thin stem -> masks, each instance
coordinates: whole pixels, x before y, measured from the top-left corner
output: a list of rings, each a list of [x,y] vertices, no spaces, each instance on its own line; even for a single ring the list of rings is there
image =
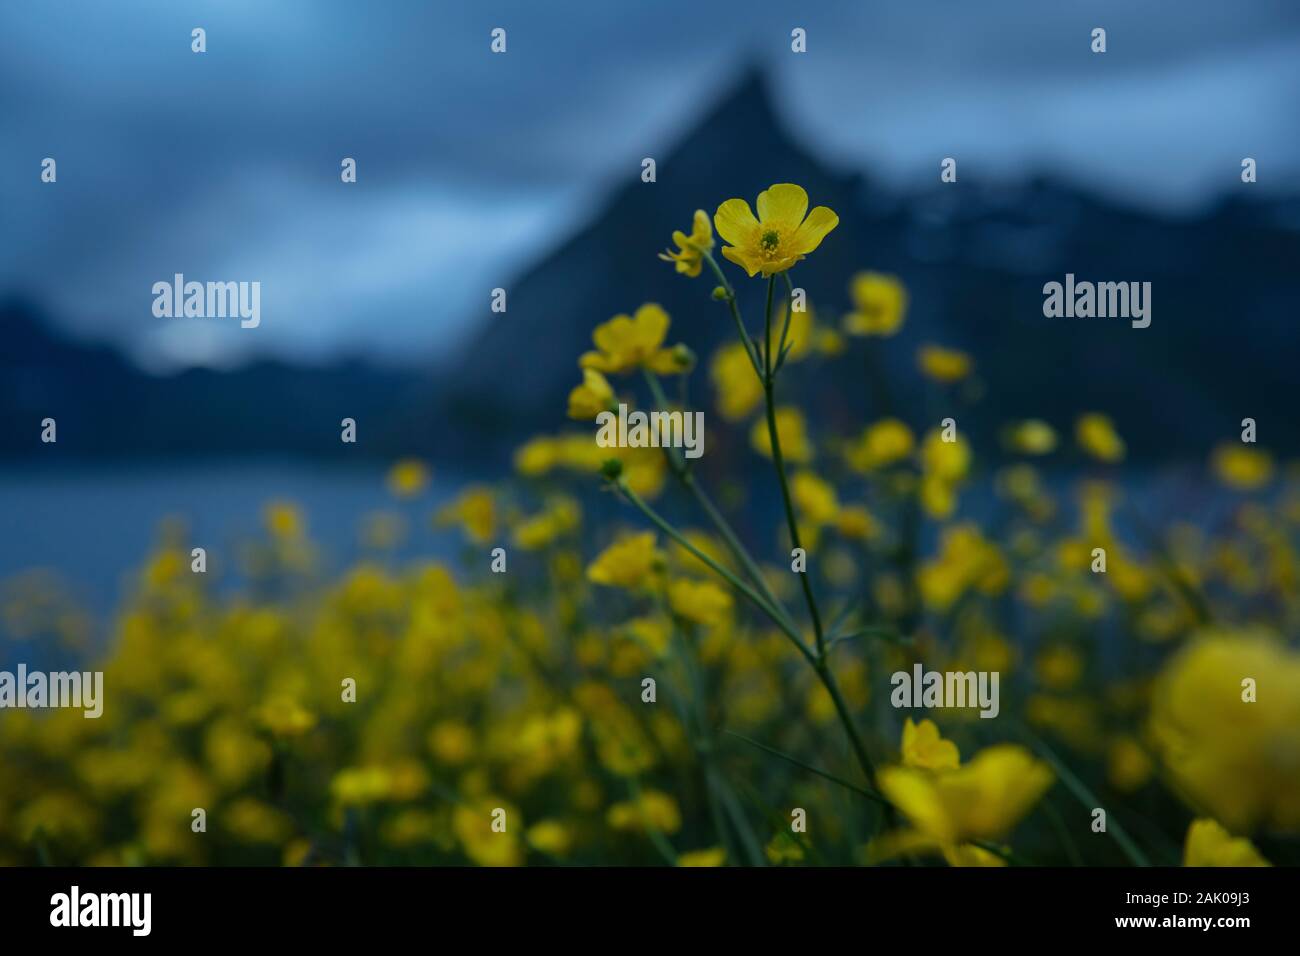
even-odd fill
[[[698,482],[685,462],[677,457],[673,449],[665,448],[665,454],[674,475],[692,495],[723,538],[729,549],[769,604],[784,620],[785,625],[791,630],[797,630],[785,607],[772,591],[765,577],[730,525]],[[662,409],[667,410],[666,397],[657,375],[647,369],[642,370],[657,406]]]
[[[794,644],[807,661],[815,666],[815,657],[798,633],[784,623],[782,616],[751,588],[732,573],[696,547],[668,523],[628,486],[624,479],[618,478],[615,484],[621,494],[644,514],[654,525],[743,594],[757,607],[770,617]]]
[[[788,526],[793,548],[803,550],[786,474],[775,415],[776,410],[774,392],[775,377],[771,364],[771,307],[775,276],[769,277],[765,323],[766,329],[765,368],[763,383],[768,430],[773,460],[779,481]],[[826,652],[824,635],[820,615],[806,570],[799,575],[806,603],[813,623],[818,659],[824,661]]]
[[[735,292],[716,261],[709,252],[703,252],[702,257],[708,264],[726,293],[726,300],[740,337],[756,373],[762,378],[761,365],[753,344],[746,330],[738,308]]]
[[[747,743],[771,755],[786,761],[806,771],[821,777],[880,804],[888,807],[889,803],[884,796],[877,792],[851,783],[828,772],[806,763],[790,755],[738,733],[724,729],[724,733]]]

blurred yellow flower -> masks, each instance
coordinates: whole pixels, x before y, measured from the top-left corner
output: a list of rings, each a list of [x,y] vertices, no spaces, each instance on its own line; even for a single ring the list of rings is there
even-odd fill
[[[903,284],[894,276],[868,271],[856,273],[851,281],[850,292],[854,307],[852,312],[845,317],[843,322],[844,330],[849,334],[859,336],[891,336],[897,332],[903,323],[908,303],[908,293]]]
[[[1184,851],[1184,867],[1266,867],[1271,866],[1248,839],[1234,837],[1214,819],[1195,819],[1188,829]]]
[[[831,484],[810,471],[796,472],[790,482],[791,496],[796,509],[802,519],[812,525],[819,526],[834,522],[839,512],[839,504],[835,488]]]
[[[573,836],[568,827],[556,820],[542,820],[528,828],[526,835],[527,842],[537,850],[558,857],[564,857],[570,852],[573,842]]]
[[[611,829],[638,833],[654,830],[670,836],[680,830],[682,823],[680,810],[676,801],[668,794],[655,790],[644,790],[635,801],[616,803],[608,809],[606,819]]]
[[[677,578],[670,583],[668,589],[669,604],[675,614],[688,620],[705,625],[724,624],[729,618],[734,599],[730,593],[711,581],[696,582],[686,578]]]
[[[727,421],[737,421],[747,416],[763,402],[762,385],[747,351],[741,342],[734,342],[718,349],[711,360],[709,374],[717,396],[717,405],[720,413]]]
[[[806,427],[802,412],[794,406],[783,406],[776,409],[774,414],[777,434],[784,460],[788,463],[803,464],[812,460],[813,448]],[[772,458],[772,450],[768,425],[765,418],[755,422],[750,433],[752,447],[763,456]]]
[[[918,367],[928,377],[940,383],[947,384],[959,381],[967,377],[971,373],[972,362],[969,356],[964,352],[935,345],[924,345],[917,352]]]
[[[723,256],[745,269],[751,278],[760,272],[766,277],[786,271],[818,247],[823,239],[838,223],[838,216],[827,207],[819,206],[808,212],[808,195],[802,187],[789,183],[773,185],[758,195],[756,219],[747,201],[737,198],[727,200],[718,207],[714,219],[718,234],[729,244],[722,249]]]
[[[901,747],[903,766],[922,770],[955,770],[960,764],[959,750],[954,742],[942,738],[936,723],[926,718],[918,725],[909,716],[904,723]]]
[[[518,834],[525,829],[519,809],[496,796],[484,795],[459,805],[453,810],[452,821],[453,830],[465,854],[478,865],[495,867],[518,866],[524,862],[524,850]]]
[[[615,403],[614,392],[607,379],[600,372],[590,368],[583,368],[583,383],[575,387],[569,394],[567,414],[569,418],[579,420],[593,420],[603,411],[609,410]]]
[[[721,847],[715,847],[678,854],[677,865],[681,867],[720,867],[726,864],[726,849]]]
[[[1236,490],[1247,491],[1258,489],[1270,481],[1273,474],[1273,461],[1268,453],[1238,442],[1227,441],[1217,446],[1212,453],[1211,464],[1215,475],[1221,483]]]
[[[702,209],[694,212],[692,231],[689,236],[676,229],[672,234],[672,240],[678,246],[678,251],[668,250],[658,255],[661,259],[675,263],[676,272],[693,278],[700,274],[703,264],[702,253],[714,247],[713,233],[708,214]]]
[[[1118,434],[1111,420],[1106,416],[1099,413],[1089,413],[1079,417],[1076,423],[1076,442],[1088,454],[1101,461],[1109,463],[1118,462],[1125,457],[1125,444]]]
[[[1049,454],[1056,448],[1057,438],[1055,430],[1046,422],[1036,419],[1030,419],[1006,428],[1004,442],[1008,449],[1021,454],[1037,456]]]
[[[924,834],[949,847],[975,840],[997,840],[1005,836],[1033,807],[1054,782],[1050,768],[1018,745],[1003,744],[983,749],[968,763],[956,769],[934,772],[907,767],[886,767],[879,772],[880,791]]]
[[[491,489],[482,485],[471,485],[464,489],[458,497],[439,511],[437,519],[439,525],[459,524],[467,538],[475,544],[486,544],[492,540],[496,531],[496,510],[494,496]]]
[[[580,367],[608,374],[626,374],[643,367],[660,374],[673,374],[685,370],[678,350],[661,347],[671,322],[668,314],[658,304],[648,303],[641,306],[633,316],[621,314],[598,326],[593,333],[593,340],[597,350],[584,353],[579,360]]]
[[[860,438],[846,448],[845,457],[850,467],[861,473],[868,473],[905,459],[911,454],[915,443],[912,431],[905,423],[895,418],[886,418],[875,422],[864,430]]]
[[[598,584],[634,589],[647,584],[652,576],[664,567],[665,557],[656,546],[653,531],[622,536],[604,550],[587,569],[587,579]]]
[[[392,465],[387,477],[388,488],[395,497],[405,499],[416,497],[427,488],[430,478],[430,472],[426,464],[416,459],[404,459]]]
[[[1264,825],[1286,833],[1300,832],[1300,655],[1262,631],[1205,631],[1166,664],[1152,691],[1151,726],[1161,758],[1189,798],[1235,832],[1248,832]],[[1255,682],[1257,698],[1248,701],[1248,680]]]

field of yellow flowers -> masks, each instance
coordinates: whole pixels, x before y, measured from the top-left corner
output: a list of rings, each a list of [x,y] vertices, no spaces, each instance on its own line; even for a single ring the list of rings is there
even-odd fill
[[[907,320],[908,291],[896,277],[865,271],[847,278],[852,312],[832,318],[806,304],[790,273],[834,234],[837,216],[793,184],[776,184],[749,202],[731,198],[674,236],[664,280],[698,282],[702,313],[735,326],[736,340],[697,364],[689,332],[652,303],[596,326],[568,405],[569,426],[520,446],[511,477],[468,487],[432,512],[426,533],[463,538],[462,562],[364,560],[334,580],[322,574],[307,515],[290,502],[267,503],[261,540],[236,559],[247,583],[238,598],[218,597],[192,569],[184,532],[168,527],[116,616],[104,659],[105,713],[6,711],[0,721],[0,864],[129,864],[1136,865],[1269,865],[1300,861],[1300,589],[1300,475],[1235,437],[1206,452],[1206,474],[1233,497],[1232,521],[1212,527],[1188,520],[1135,536],[1123,524],[1124,424],[1083,408],[1069,431],[1035,420],[1005,423],[1000,448],[973,448],[958,423],[882,417],[835,435],[805,413],[781,374],[796,364],[916,362],[940,394],[969,377],[977,358],[935,343],[910,356],[890,352],[891,339]],[[765,488],[778,503],[761,535],[738,533],[735,510],[676,448],[600,448],[592,420],[621,402],[648,411],[704,409],[710,429],[738,429],[750,446],[738,485]],[[1000,674],[1000,713],[893,706],[890,676],[917,666]],[[77,642],[87,623],[60,598],[30,587],[5,598],[7,631],[53,644]],[[1070,445],[1092,462],[1064,493],[1050,488],[1042,469]],[[393,466],[390,493],[419,503],[430,478],[420,461]],[[995,517],[974,521],[962,499],[976,481],[996,490]],[[764,314],[742,316],[737,284],[762,283]]]

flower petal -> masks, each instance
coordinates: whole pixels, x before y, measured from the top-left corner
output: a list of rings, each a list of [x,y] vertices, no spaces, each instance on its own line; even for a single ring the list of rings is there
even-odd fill
[[[729,199],[720,205],[715,213],[714,224],[719,235],[728,242],[734,245],[742,245],[753,244],[753,240],[759,228],[759,224],[746,201],[742,199]]]
[[[723,246],[722,253],[725,258],[746,270],[751,279],[758,271],[761,265],[761,260],[757,260],[736,246]]]
[[[826,206],[818,206],[813,209],[792,238],[791,249],[805,255],[815,250],[825,236],[837,226],[839,221],[838,215]]]
[[[773,185],[758,195],[757,205],[759,219],[763,225],[785,225],[791,231],[796,231],[808,208],[808,197],[806,191],[798,185],[786,183]]]
[[[636,343],[648,353],[658,348],[665,337],[670,324],[670,318],[664,309],[656,303],[645,303],[636,311],[634,320],[636,327]]]

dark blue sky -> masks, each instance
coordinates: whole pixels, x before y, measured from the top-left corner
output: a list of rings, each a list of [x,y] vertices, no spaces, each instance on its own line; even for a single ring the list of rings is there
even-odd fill
[[[1300,167],[1300,5],[1290,0],[1075,0],[790,2],[662,0],[653,3],[426,0],[0,0],[0,290],[30,293],[77,335],[115,343],[149,368],[235,363],[260,353],[314,362],[357,350],[387,359],[429,356],[487,317],[488,293],[597,212],[606,191],[638,173],[641,156],[662,154],[749,60],[767,66],[781,114],[812,149],[904,190],[932,183],[942,156],[958,156],[962,178],[1003,178],[1045,167],[1124,201],[1182,214],[1234,187],[1242,155],[1260,160],[1260,193],[1291,192]],[[261,281],[262,325],[154,319],[150,286],[180,271],[195,279]],[[59,161],[58,185],[39,184],[39,163],[47,155]],[[358,159],[359,184],[339,183],[339,160]],[[790,29],[807,28],[809,53],[789,52]],[[489,31],[508,30],[508,53],[489,54]],[[1108,53],[1088,51],[1094,26],[1108,29]],[[190,52],[190,29],[207,29],[208,53]]]

